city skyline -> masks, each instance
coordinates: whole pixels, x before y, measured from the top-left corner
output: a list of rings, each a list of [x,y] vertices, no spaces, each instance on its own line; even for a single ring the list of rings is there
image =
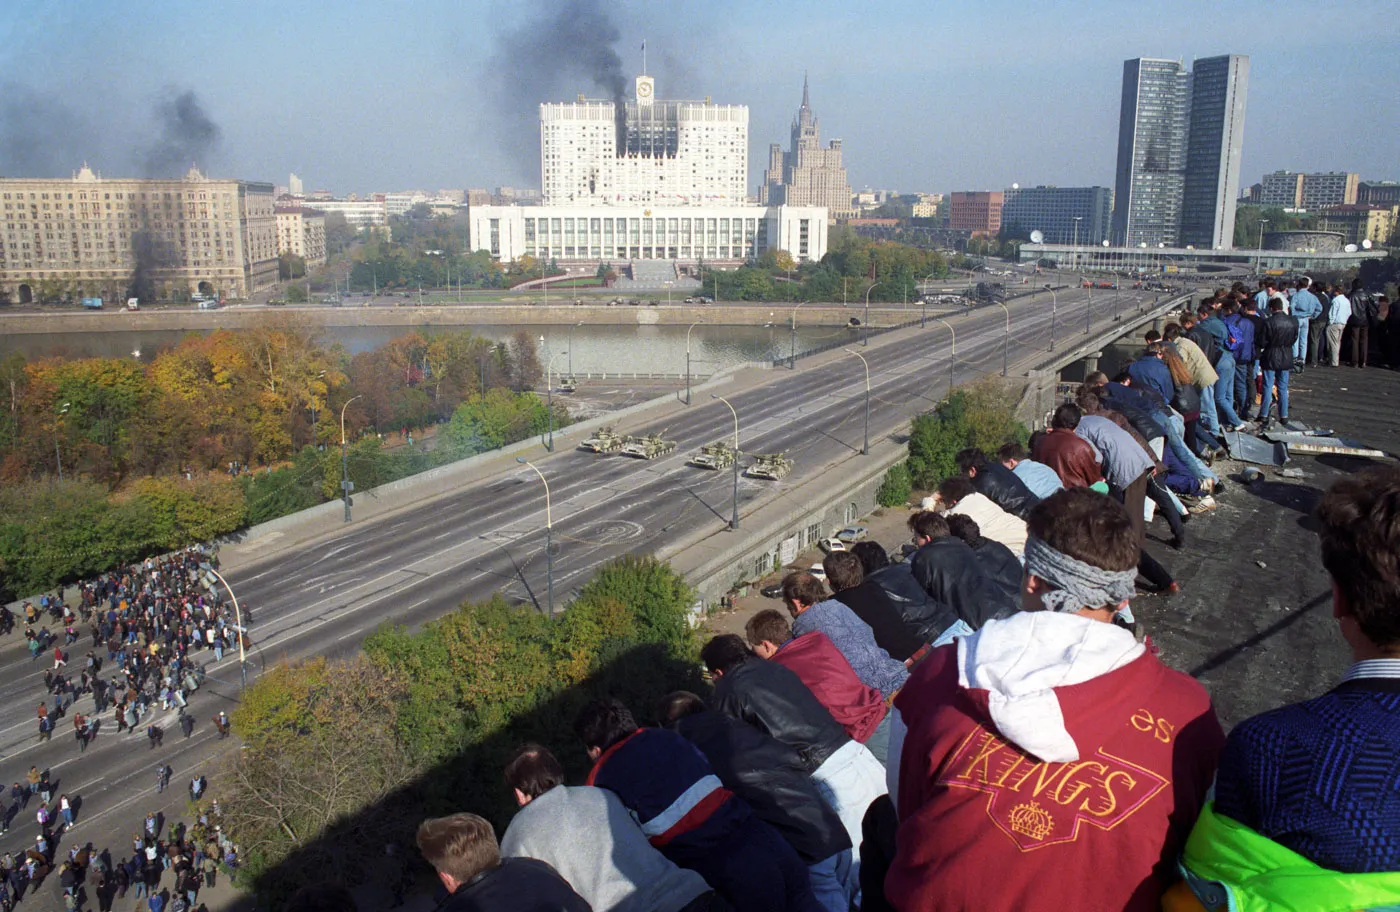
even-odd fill
[[[542,79],[535,59],[511,58],[522,36],[565,10],[576,28],[595,29],[628,81],[642,70],[640,43],[648,42],[648,70],[665,96],[749,106],[748,190],[756,193],[770,144],[788,136],[794,99],[807,70],[826,137],[842,139],[851,184],[913,192],[1044,184],[1075,186],[1112,184],[1122,60],[1134,57],[1190,58],[1236,52],[1254,57],[1242,172],[1249,176],[1280,170],[1360,172],[1363,180],[1400,177],[1400,138],[1370,125],[1392,93],[1383,50],[1400,32],[1400,16],[1369,16],[1365,43],[1355,43],[1357,17],[1297,3],[1236,5],[1227,14],[1200,2],[1181,5],[1174,14],[1184,37],[1142,39],[1130,16],[1101,2],[1064,14],[955,9],[892,2],[858,18],[845,7],[817,3],[798,17],[724,1],[699,9],[563,2],[522,9],[499,3],[280,7],[254,2],[235,11],[168,4],[105,3],[76,12],[24,0],[0,11],[0,45],[12,64],[0,84],[0,174],[67,177],[85,162],[107,175],[138,176],[159,127],[153,111],[173,93],[192,91],[218,130],[197,164],[209,175],[276,181],[295,170],[313,187],[344,193],[422,186],[535,185],[539,154],[520,154],[519,131],[502,116],[501,94],[542,93],[537,102],[607,94],[579,60],[565,60]],[[1298,122],[1318,125],[1315,143],[1270,141],[1295,131]],[[930,29],[959,37],[932,50],[909,39]],[[1302,68],[1290,51],[1301,33],[1317,51]],[[183,49],[177,54],[147,54],[151,46]],[[1326,54],[1330,42],[1346,53]]]

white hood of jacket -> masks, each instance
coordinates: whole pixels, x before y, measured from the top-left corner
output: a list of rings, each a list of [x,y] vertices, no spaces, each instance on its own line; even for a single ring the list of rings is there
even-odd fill
[[[958,639],[959,682],[962,687],[988,690],[990,715],[1001,735],[1028,753],[1046,762],[1070,762],[1080,759],[1079,748],[1067,730],[1055,688],[1083,683],[1125,666],[1142,655],[1146,648],[1125,628],[1072,614],[1039,611],[1019,613],[1007,619],[989,621],[973,635]]]

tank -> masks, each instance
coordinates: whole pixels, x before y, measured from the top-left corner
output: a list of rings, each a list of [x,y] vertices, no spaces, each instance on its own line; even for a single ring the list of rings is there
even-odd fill
[[[722,441],[704,445],[699,452],[692,457],[688,463],[692,466],[707,469],[717,470],[730,467],[735,461],[737,454],[735,448]]]
[[[613,426],[605,426],[599,428],[594,435],[586,439],[578,445],[578,449],[589,452],[600,453],[611,453],[620,450],[624,443],[624,438],[614,433]]]
[[[673,452],[678,444],[672,440],[665,440],[662,435],[666,432],[663,431],[639,437],[630,436],[626,438],[621,448],[621,454],[633,457],[650,460]]]
[[[776,481],[784,477],[791,471],[793,464],[784,452],[773,454],[756,454],[754,463],[745,470],[744,475],[751,478]]]

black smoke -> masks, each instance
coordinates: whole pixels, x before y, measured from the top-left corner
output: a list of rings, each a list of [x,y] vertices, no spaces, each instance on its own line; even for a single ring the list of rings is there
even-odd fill
[[[181,178],[191,166],[206,164],[221,138],[221,130],[204,109],[193,90],[178,91],[171,89],[158,101],[155,112],[159,128],[157,139],[143,154],[144,176],[148,178]],[[147,303],[155,301],[157,292],[154,279],[157,271],[177,264],[175,254],[156,234],[150,225],[148,213],[142,211],[139,229],[132,233],[133,272],[129,281],[128,295]]]
[[[85,144],[91,135],[77,115],[54,94],[19,82],[7,80],[0,87],[0,177],[63,177],[74,171],[89,154]]]
[[[205,160],[217,146],[221,137],[221,130],[204,109],[193,90],[178,92],[170,89],[157,105],[156,113],[159,126],[159,135],[156,141],[145,153],[143,163],[146,178],[174,178],[182,176],[192,166]]]
[[[500,121],[502,142],[513,157],[518,175],[538,179],[539,145],[539,103],[570,100],[581,91],[597,92],[619,104],[619,112],[625,109],[629,80],[616,47],[622,36],[605,0],[536,0],[526,23],[497,37],[489,68],[492,99]]]

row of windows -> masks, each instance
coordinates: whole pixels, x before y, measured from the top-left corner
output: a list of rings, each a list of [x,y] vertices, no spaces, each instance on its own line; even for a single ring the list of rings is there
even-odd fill
[[[563,246],[538,247],[528,242],[523,250],[525,254],[536,258],[587,259],[615,258],[636,260],[661,259],[689,259],[693,256],[715,259],[745,259],[763,254],[767,248],[752,243],[738,246],[719,246],[701,247],[681,246]],[[498,247],[492,255],[500,255]]]
[[[146,200],[149,196],[144,192],[114,192],[106,192],[101,195],[102,200],[117,199]],[[57,192],[51,194],[30,192],[28,196],[28,200],[60,200],[64,199],[71,200],[75,198],[75,194],[71,192],[64,194]],[[173,194],[169,192],[162,193],[152,192],[149,198],[157,200],[181,199],[179,191]],[[207,200],[211,196],[206,192],[187,191],[183,198],[190,200]],[[89,192],[79,191],[76,196],[80,200],[98,200],[100,195],[95,191]],[[26,198],[24,193],[3,193],[3,200],[22,200]],[[226,205],[232,203],[229,195],[225,194],[221,196],[213,196],[214,201],[222,200]]]

